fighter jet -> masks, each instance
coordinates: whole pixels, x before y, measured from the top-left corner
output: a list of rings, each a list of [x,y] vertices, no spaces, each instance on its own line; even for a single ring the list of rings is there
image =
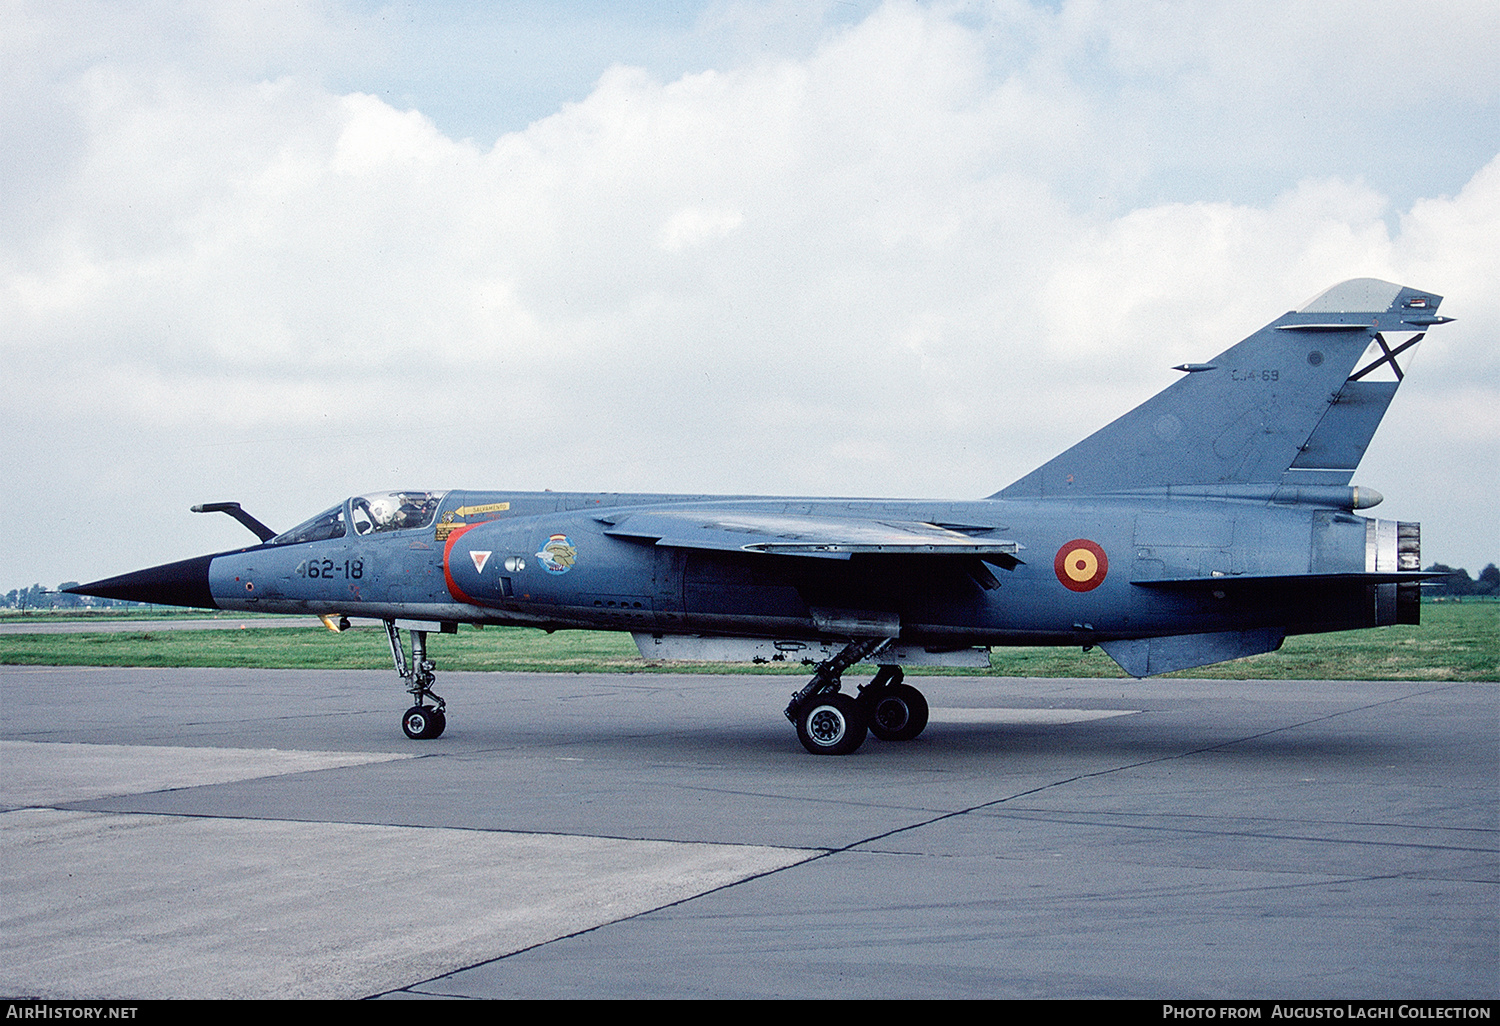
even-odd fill
[[[629,631],[647,660],[802,661],[812,675],[785,710],[807,752],[851,754],[870,733],[887,742],[913,739],[928,722],[928,702],[902,678],[909,665],[987,666],[992,645],[1098,646],[1136,678],[1277,650],[1288,635],[1419,622],[1420,525],[1357,516],[1382,497],[1349,481],[1404,375],[1404,363],[1430,327],[1452,319],[1436,315],[1441,296],[1373,279],[1356,279],[1334,286],[1209,360],[1182,364],[1174,384],[1030,473],[987,498],[953,501],[395,489],[352,497],[279,534],[230,502],[193,507],[232,514],[256,534],[260,543],[76,586],[79,594],[214,609],[317,615],[336,627],[357,616],[383,620],[397,673],[414,701],[400,721],[410,739],[437,739],[446,726],[446,702],[436,694],[426,635],[455,632],[459,623]],[[879,670],[853,695],[842,690],[843,673],[859,662]]]

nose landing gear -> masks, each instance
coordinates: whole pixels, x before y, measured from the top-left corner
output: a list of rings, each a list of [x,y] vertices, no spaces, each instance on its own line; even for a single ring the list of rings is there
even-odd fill
[[[413,696],[415,704],[402,715],[402,728],[407,737],[414,740],[426,740],[438,738],[446,728],[445,700],[430,689],[435,680],[435,664],[426,657],[426,636],[428,631],[410,627],[412,658],[408,667],[396,620],[385,619],[384,623],[388,636],[396,671],[407,686],[407,692]],[[437,704],[431,705],[426,704],[429,699]]]

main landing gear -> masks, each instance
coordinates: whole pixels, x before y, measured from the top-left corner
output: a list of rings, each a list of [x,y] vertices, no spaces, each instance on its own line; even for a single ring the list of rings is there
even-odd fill
[[[796,725],[799,740],[810,754],[849,755],[861,746],[868,732],[887,742],[915,739],[927,725],[929,712],[927,703],[920,691],[902,682],[904,674],[898,665],[882,664],[874,678],[853,697],[840,691],[842,673],[857,662],[874,660],[892,639],[873,639],[851,643],[836,655],[817,666],[810,684],[794,695],[785,715]]]
[[[426,630],[410,628],[412,656],[409,668],[400,636],[400,631],[394,620],[383,620],[388,636],[396,671],[407,685],[407,691],[414,697],[414,705],[402,715],[402,727],[407,737],[416,740],[434,739],[440,736],[446,727],[445,700],[432,691],[435,664],[426,657]],[[429,699],[437,704],[427,705]]]

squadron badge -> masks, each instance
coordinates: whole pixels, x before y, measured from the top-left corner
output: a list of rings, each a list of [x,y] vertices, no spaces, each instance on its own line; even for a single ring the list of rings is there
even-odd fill
[[[564,534],[553,534],[536,554],[549,573],[558,574],[566,573],[576,563],[577,549]]]

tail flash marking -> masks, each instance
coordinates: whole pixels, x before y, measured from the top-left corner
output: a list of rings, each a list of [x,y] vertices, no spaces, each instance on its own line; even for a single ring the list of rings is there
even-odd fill
[[[1397,361],[1396,356],[1413,348],[1425,337],[1425,332],[1419,333],[1394,349],[1390,348],[1381,332],[1374,334],[1374,341],[1382,352],[1381,356],[1350,376],[1349,381],[1358,381],[1385,364],[1389,364],[1398,382],[1404,379],[1403,370]]]

